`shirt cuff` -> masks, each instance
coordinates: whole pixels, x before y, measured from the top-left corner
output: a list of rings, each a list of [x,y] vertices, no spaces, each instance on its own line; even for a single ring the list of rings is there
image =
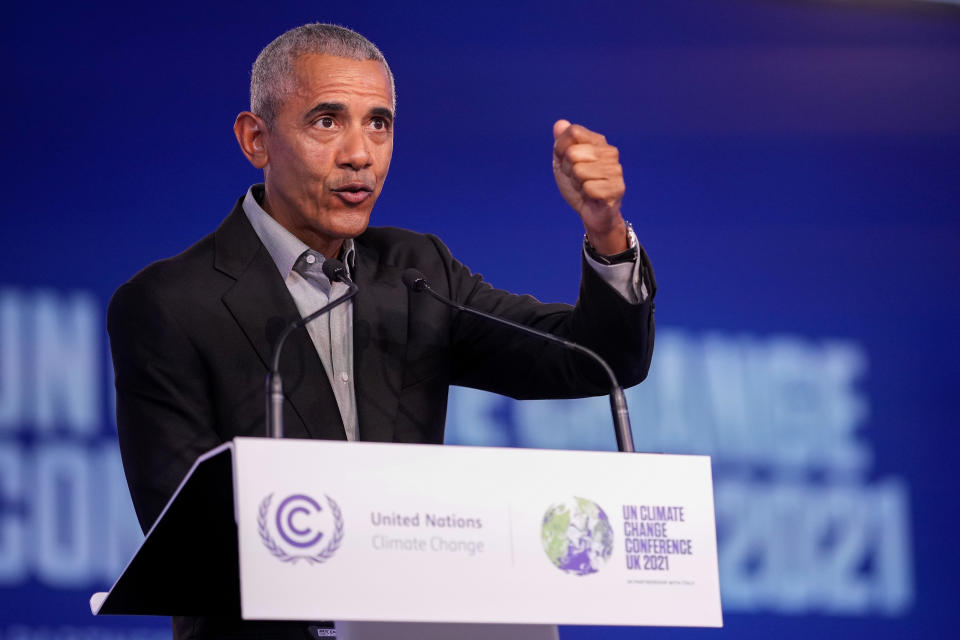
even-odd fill
[[[582,251],[587,262],[598,275],[627,301],[633,304],[645,302],[649,295],[649,290],[644,280],[641,262],[638,255],[633,261],[610,265],[603,264],[592,258],[584,247]],[[638,242],[632,227],[628,227],[628,232],[631,236],[630,241],[631,246],[639,246]]]

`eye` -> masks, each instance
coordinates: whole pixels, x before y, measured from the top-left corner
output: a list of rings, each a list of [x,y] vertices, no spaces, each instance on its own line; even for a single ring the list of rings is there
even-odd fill
[[[315,126],[322,129],[329,129],[334,127],[335,121],[333,117],[329,116],[323,116],[316,121]]]
[[[370,127],[376,131],[384,131],[388,129],[388,123],[386,119],[382,117],[375,117],[371,119]]]

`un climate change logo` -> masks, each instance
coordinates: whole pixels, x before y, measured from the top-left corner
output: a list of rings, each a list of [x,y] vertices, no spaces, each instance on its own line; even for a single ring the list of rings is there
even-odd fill
[[[324,494],[327,510],[316,499],[304,494],[292,494],[280,501],[275,509],[271,509],[272,492],[261,502],[258,513],[258,532],[263,543],[273,556],[284,562],[294,563],[301,559],[310,564],[322,563],[331,558],[341,544],[344,532],[344,524],[340,508],[330,496]],[[271,529],[277,534],[279,541],[271,535]]]
[[[613,546],[613,529],[606,514],[598,504],[585,498],[576,497],[563,503],[551,505],[547,510],[542,520],[541,537],[543,547],[549,559],[555,566],[565,572],[580,575],[595,573],[612,556]]]

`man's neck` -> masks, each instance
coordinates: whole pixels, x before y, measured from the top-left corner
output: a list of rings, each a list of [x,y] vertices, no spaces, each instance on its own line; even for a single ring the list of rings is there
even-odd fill
[[[338,258],[345,240],[341,238],[332,238],[315,233],[312,229],[296,226],[291,218],[283,213],[284,207],[273,207],[266,189],[264,189],[263,199],[260,204],[265,212],[310,248],[320,253],[326,258]]]

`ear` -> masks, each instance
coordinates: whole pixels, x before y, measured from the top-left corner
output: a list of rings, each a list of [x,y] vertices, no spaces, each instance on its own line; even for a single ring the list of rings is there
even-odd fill
[[[234,132],[240,147],[242,151],[252,165],[260,170],[268,165],[268,157],[266,141],[267,131],[266,124],[262,118],[248,111],[238,114],[234,126]]]

